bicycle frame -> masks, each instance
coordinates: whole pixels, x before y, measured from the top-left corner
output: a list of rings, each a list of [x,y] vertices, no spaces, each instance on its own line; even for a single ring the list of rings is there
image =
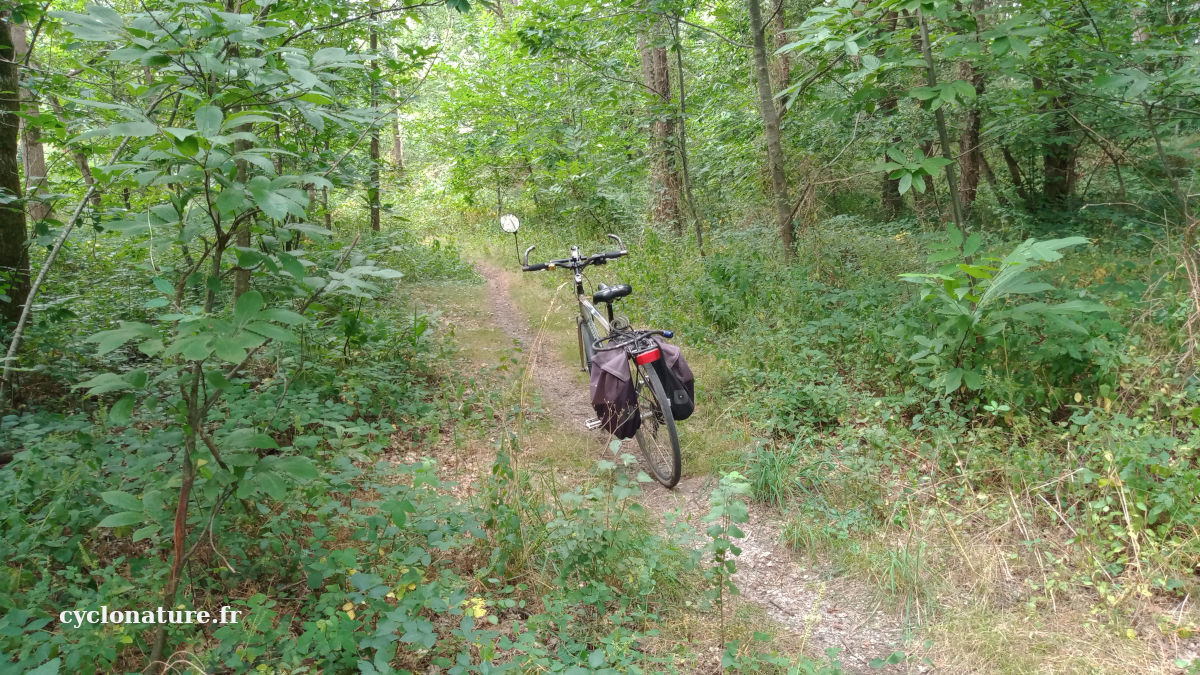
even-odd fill
[[[608,303],[608,314],[607,318],[598,310],[584,290],[582,269],[574,269],[575,292],[580,313],[577,324],[577,332],[582,370],[587,371],[590,365],[594,346],[585,337],[584,326],[589,326],[592,337],[597,338],[607,336],[611,330],[612,320],[612,305]],[[579,251],[577,246],[572,246],[572,259],[579,259]]]

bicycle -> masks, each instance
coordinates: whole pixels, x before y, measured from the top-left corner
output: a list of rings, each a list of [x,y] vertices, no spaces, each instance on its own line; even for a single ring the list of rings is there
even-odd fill
[[[571,257],[530,265],[529,254],[537,247],[531,246],[524,251],[522,271],[529,272],[560,268],[573,271],[576,299],[579,311],[576,321],[581,367],[588,372],[597,349],[624,349],[628,357],[637,398],[637,413],[643,419],[635,437],[655,480],[668,488],[673,488],[681,477],[681,460],[679,440],[670,402],[655,363],[663,360],[653,336],[671,339],[674,335],[670,330],[635,330],[626,318],[613,312],[613,302],[633,292],[628,283],[609,286],[601,283],[590,297],[584,290],[583,270],[592,265],[603,265],[628,253],[620,237],[609,233],[608,238],[614,239],[621,250],[585,256],[581,254],[578,246],[571,245]],[[588,428],[593,429],[600,427],[600,419],[588,421]],[[595,304],[605,304],[607,311],[602,315]]]

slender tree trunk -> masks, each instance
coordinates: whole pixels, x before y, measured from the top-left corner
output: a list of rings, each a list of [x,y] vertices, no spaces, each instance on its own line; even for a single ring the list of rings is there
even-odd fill
[[[239,298],[250,289],[250,282],[251,270],[239,267],[235,272],[234,297]],[[236,245],[241,248],[250,248],[252,241],[252,235],[251,231],[252,219],[248,219],[236,225]],[[248,163],[244,160],[236,160],[236,174],[238,182],[245,185],[248,180]],[[234,144],[234,152],[242,152],[250,148],[250,142],[246,140],[237,140]],[[236,129],[240,132],[250,132],[252,125],[242,125]]]
[[[324,216],[325,228],[332,231],[332,218],[330,210],[328,197],[329,193],[328,187],[322,187],[321,198],[322,209]]]
[[[26,209],[30,219],[37,221],[50,217],[52,210],[50,204],[38,198],[48,193],[47,169],[43,144],[41,140],[40,128],[36,122],[31,124],[28,118],[37,118],[40,113],[39,104],[35,95],[28,88],[20,87],[19,91],[23,116],[20,122],[21,154],[24,172],[24,194],[27,200]],[[12,26],[12,39],[14,47],[14,57],[17,62],[22,62],[29,58],[29,47],[26,34],[26,26],[22,24]]]
[[[883,210],[887,217],[893,219],[897,217],[903,206],[903,198],[899,190],[899,179],[892,179],[885,173],[882,180],[881,189],[881,199]],[[885,126],[894,126],[893,120],[898,108],[898,94],[890,87],[887,94],[879,101],[878,110],[885,121]],[[897,12],[888,12],[884,20],[885,30],[894,32],[898,26],[899,17]],[[892,145],[898,145],[904,139],[898,134],[894,134],[891,139]],[[881,48],[876,51],[875,56],[881,59],[885,57],[885,49]],[[884,153],[883,162],[891,161]]]
[[[894,219],[900,212],[903,206],[903,198],[899,190],[899,179],[890,178],[886,172],[882,178],[881,197],[884,213],[890,218]],[[898,105],[897,95],[893,92],[881,99],[878,108],[885,120],[891,120],[895,115]],[[892,137],[893,145],[900,143],[903,139],[897,135]],[[891,161],[884,155],[884,161]]]
[[[86,186],[90,187],[95,184],[95,179],[90,167],[88,155],[76,145],[68,145],[68,149],[72,156]],[[68,128],[66,117],[60,102],[55,95],[48,95],[47,100],[53,110],[56,117],[64,129]],[[97,209],[101,203],[101,196],[99,190],[92,192],[91,202]]]
[[[370,142],[370,163],[368,197],[371,229],[376,232],[381,230],[380,206],[380,135],[377,120],[373,120],[374,127],[372,131]],[[378,48],[378,31],[373,22],[370,28],[370,47],[373,55],[372,62],[370,92],[372,113],[377,112],[378,108],[380,70],[378,64],[378,59],[374,56]]]
[[[1018,161],[1007,146],[1001,146],[1002,154],[1009,172],[1010,178],[1019,197],[1028,205],[1030,201],[1030,195],[1022,172]]]
[[[17,152],[19,127],[18,112],[20,108],[18,67],[16,63],[9,15],[0,13],[0,192],[19,198],[22,194]],[[0,203],[0,293],[8,298],[0,298],[0,316],[4,323],[17,323],[29,292],[30,276],[25,212],[18,204]]]
[[[982,164],[981,132],[982,114],[977,102],[967,112],[960,138],[958,159],[961,172],[959,191],[960,202],[965,212],[969,212],[976,198],[981,176]],[[975,87],[978,97],[984,94],[985,81],[983,74],[972,67],[970,63],[964,61],[959,64],[959,78],[971,83]]]
[[[790,54],[784,53],[776,56],[772,64],[772,73],[773,91],[779,92],[787,88],[790,83]],[[785,0],[776,0],[772,22],[773,38],[773,45],[776,51],[788,43],[788,38],[786,33],[785,8]],[[783,99],[779,99],[776,103],[777,114],[781,121],[788,109]]]
[[[959,78],[972,84],[976,92],[976,99],[968,111],[960,138],[959,161],[961,176],[959,195],[964,214],[969,213],[976,197],[984,161],[981,136],[982,116],[979,99],[983,96],[986,84],[984,73],[974,68],[969,61],[963,60],[959,66]],[[978,41],[982,41],[984,0],[971,0],[971,11],[974,24],[974,38]]]
[[[403,171],[406,169],[405,162],[405,157],[403,131],[399,123],[399,118],[400,112],[398,111],[392,121],[393,140],[392,145],[392,159],[394,168],[398,171]]]
[[[701,257],[705,256],[703,245],[703,217],[693,193],[688,158],[686,97],[683,65],[681,33],[679,29],[679,17],[675,16],[672,28],[676,46],[676,73],[679,95],[679,135],[680,161],[684,191],[691,214],[699,253]]]
[[[764,123],[768,162],[778,227],[786,260],[791,260],[795,256],[791,212],[789,206],[779,119],[772,94],[768,68],[767,54],[761,13],[760,0],[748,0],[753,49],[754,70],[757,83],[759,111]]]
[[[941,146],[943,157],[951,162],[944,168],[949,186],[949,195],[955,223],[959,229],[965,230],[966,223],[960,198],[953,153],[950,144],[943,108],[939,107],[935,112],[935,118]],[[922,11],[918,8],[917,15],[920,26],[922,49],[927,67],[927,84],[931,87],[937,87],[935,66],[932,54],[928,31],[928,24]]]
[[[671,105],[671,95],[669,65],[666,48],[662,46],[652,46],[648,35],[644,32],[637,36],[645,85],[653,93],[651,153],[652,199],[652,217],[653,221],[668,228],[677,235],[682,234],[682,219],[680,209],[680,182],[675,154],[676,112]],[[661,36],[664,21],[657,21],[655,25],[655,35]]]

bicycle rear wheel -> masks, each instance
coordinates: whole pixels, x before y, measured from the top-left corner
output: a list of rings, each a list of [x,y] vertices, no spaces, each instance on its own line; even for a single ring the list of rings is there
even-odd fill
[[[653,364],[635,365],[638,412],[643,419],[635,437],[654,478],[665,487],[672,488],[679,482],[681,471],[681,460],[679,440],[669,401]]]

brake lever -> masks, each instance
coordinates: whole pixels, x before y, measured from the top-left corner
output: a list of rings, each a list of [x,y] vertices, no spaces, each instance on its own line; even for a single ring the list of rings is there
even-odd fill
[[[524,253],[523,259],[523,263],[526,268],[529,264],[528,259],[530,252],[536,248],[536,245],[532,245],[526,249]]]
[[[612,234],[611,233],[606,236],[616,241],[622,254],[627,253],[626,248],[621,239],[618,235]]]

